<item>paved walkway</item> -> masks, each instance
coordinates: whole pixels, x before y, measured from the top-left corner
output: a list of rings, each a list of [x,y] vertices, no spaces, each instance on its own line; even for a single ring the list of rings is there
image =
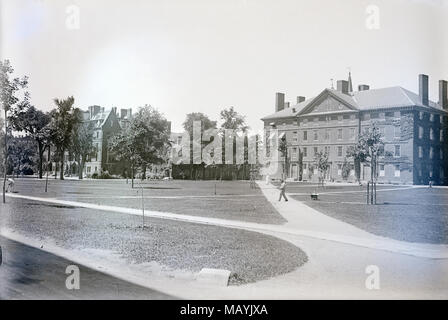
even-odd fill
[[[258,183],[265,196],[288,222],[283,225],[272,225],[205,217],[186,215],[155,211],[145,211],[145,217],[151,217],[165,219],[243,229],[267,233],[276,233],[290,235],[302,236],[380,250],[420,257],[436,259],[448,259],[448,246],[444,245],[423,244],[409,243],[376,236],[348,224],[322,214],[299,201],[292,199],[288,202],[278,202],[278,191],[274,186]],[[142,216],[142,210],[130,208],[94,204],[75,201],[62,200],[53,198],[46,198],[15,194],[7,194],[8,197],[19,198],[62,205],[129,214]]]

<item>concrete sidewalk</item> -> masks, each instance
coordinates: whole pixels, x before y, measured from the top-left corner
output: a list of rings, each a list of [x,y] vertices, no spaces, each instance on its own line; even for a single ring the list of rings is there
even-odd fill
[[[301,236],[343,243],[363,247],[420,257],[436,259],[448,259],[448,246],[444,245],[421,244],[409,243],[376,236],[333,218],[328,217],[296,200],[292,199],[288,202],[278,202],[278,190],[271,185],[267,186],[259,183],[264,195],[288,222],[284,225],[263,224],[215,218],[204,217],[145,210],[145,217],[150,217],[196,223],[243,229],[265,233],[272,233]],[[113,212],[137,215],[141,216],[143,212],[139,209],[102,205],[73,201],[62,200],[53,198],[45,198],[15,194],[7,194],[8,197],[25,199],[42,202]]]
[[[325,215],[301,202],[290,197],[288,202],[278,202],[279,192],[278,188],[271,184],[266,185],[264,182],[256,182],[267,199],[282,216],[288,221],[283,227],[285,229],[290,229],[298,231],[302,234],[321,239],[334,241],[376,249],[406,254],[421,257],[440,259],[448,259],[448,245],[427,244],[413,243],[401,241],[375,235],[347,223]]]

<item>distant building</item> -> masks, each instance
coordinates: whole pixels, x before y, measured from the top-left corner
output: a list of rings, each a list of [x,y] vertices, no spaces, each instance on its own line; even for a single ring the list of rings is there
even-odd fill
[[[389,183],[428,184],[430,180],[437,184],[447,184],[448,166],[448,143],[448,114],[447,81],[439,80],[439,103],[430,101],[428,94],[428,76],[419,74],[419,95],[399,86],[372,90],[368,85],[360,85],[357,92],[352,90],[351,74],[348,81],[343,80],[337,81],[337,89],[325,89],[316,96],[310,99],[299,96],[296,103],[290,107],[283,93],[276,93],[275,113],[262,118],[265,130],[278,129],[280,135],[285,134],[288,146],[287,177],[296,180],[317,181],[318,173],[314,163],[314,155],[320,151],[328,152],[330,167],[325,178],[332,181],[355,180],[354,164],[349,164],[348,176],[343,177],[343,168],[348,164],[345,160],[347,148],[354,145],[357,141],[359,134],[376,122],[384,139],[385,147],[384,154],[379,158],[378,182]],[[361,180],[370,180],[370,169],[368,165],[361,165]],[[281,164],[275,177],[282,177],[283,168]],[[279,162],[283,163],[284,159],[280,157]]]
[[[120,109],[120,113],[116,112],[118,108],[114,107],[107,111],[102,107],[95,105],[88,107],[87,111],[82,111],[83,122],[91,123],[93,128],[93,144],[94,150],[91,154],[87,156],[87,160],[84,166],[83,176],[90,176],[95,173],[98,174],[105,171],[114,172],[114,160],[111,156],[108,150],[108,139],[116,133],[128,126],[132,118],[132,109]],[[64,170],[66,174],[78,176],[78,164],[72,155],[67,152],[65,156],[65,166]],[[59,164],[54,163],[52,164],[53,172],[56,168],[58,169]]]

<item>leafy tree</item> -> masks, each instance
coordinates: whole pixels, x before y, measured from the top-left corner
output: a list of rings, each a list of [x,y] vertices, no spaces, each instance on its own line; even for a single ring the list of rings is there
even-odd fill
[[[284,159],[283,172],[284,177],[286,178],[288,174],[287,170],[288,164],[288,146],[286,138],[286,134],[284,134],[279,141],[278,150],[281,154],[281,155]]]
[[[73,128],[78,125],[79,119],[78,113],[73,106],[74,104],[74,99],[72,96],[63,100],[55,99],[56,108],[50,113],[52,118],[50,124],[51,139],[56,148],[56,158],[60,163],[60,179],[64,180],[64,167],[65,153],[72,141],[73,135]]]
[[[193,132],[193,125],[195,121],[200,121],[201,123],[201,132],[202,134],[205,130],[212,129],[216,129],[217,127],[217,122],[215,121],[210,120],[210,118],[206,115],[200,112],[194,112],[186,115],[186,120],[184,121],[183,126],[184,130],[189,133],[192,138]]]
[[[10,137],[8,145],[8,172],[13,175],[17,175],[22,174],[29,175],[34,173],[36,168],[36,160],[37,156],[36,147],[34,140],[28,136],[23,137]]]
[[[246,132],[249,128],[245,121],[245,117],[241,115],[237,112],[234,109],[234,107],[230,107],[230,108],[222,110],[220,113],[220,117],[222,121],[221,128],[224,129],[231,129],[237,132]]]
[[[43,172],[43,157],[45,150],[49,147],[50,139],[49,133],[46,127],[51,119],[50,115],[37,109],[32,105],[27,103],[20,105],[14,109],[10,118],[12,126],[15,130],[24,132],[34,140],[37,146],[38,152],[38,168],[39,178],[42,178]]]
[[[189,134],[190,138],[190,164],[194,164],[193,144],[195,143],[193,135],[193,128],[195,120],[201,122],[201,135],[200,139],[201,147],[200,145],[201,153],[204,146],[202,139],[204,132],[209,129],[217,129],[217,122],[212,120],[206,115],[200,112],[194,112],[186,115],[186,119],[183,124],[184,130]],[[190,177],[193,177],[193,168],[196,166],[192,165],[190,167]],[[202,171],[203,178],[206,172]],[[198,172],[196,172],[196,177],[198,176]]]
[[[233,164],[232,169],[233,177],[240,172],[241,168],[245,169],[245,166],[240,164],[238,166],[236,163],[236,138],[237,140],[236,134],[242,133],[246,133],[249,128],[245,121],[245,116],[241,115],[236,111],[235,111],[233,106],[227,109],[223,109],[220,113],[220,118],[222,122],[220,128],[221,133],[221,137],[223,140],[222,146],[223,164],[225,159],[225,139],[231,137],[225,137],[225,130],[232,130],[234,134],[233,135],[232,149],[233,155]],[[248,147],[248,141],[246,135],[244,138],[244,155],[245,163],[247,163]],[[243,176],[245,176],[245,172],[243,170]]]
[[[81,116],[78,108],[75,111],[79,120],[77,124],[73,128],[71,150],[75,157],[78,163],[78,175],[79,179],[83,179],[83,172],[85,164],[87,160],[88,155],[94,151],[93,142],[93,127],[92,123],[86,122],[81,122]]]
[[[141,107],[127,128],[110,139],[109,148],[116,156],[118,160],[127,159],[131,165],[132,175],[132,187],[135,168],[139,164],[142,168],[143,178],[145,178],[145,172],[148,165],[162,163],[166,156],[167,148],[169,145],[169,129],[168,122],[162,114],[156,109],[147,104],[143,107]]]
[[[319,182],[321,182],[323,187],[324,179],[324,178],[330,166],[328,153],[323,151],[318,151],[314,156],[314,164],[317,169],[318,169],[319,175]]]
[[[345,156],[342,166],[342,176],[344,180],[347,180],[350,174],[351,169],[351,165]]]
[[[139,160],[136,146],[133,142],[135,138],[135,135],[130,125],[120,132],[111,137],[108,142],[108,147],[110,151],[118,161],[125,161],[130,165],[131,170],[132,189],[134,186],[134,179],[135,175],[134,173],[135,167]]]
[[[4,111],[5,129],[6,133],[3,137],[4,141],[4,168],[3,191],[3,203],[5,203],[6,182],[7,176],[8,146],[8,132],[10,131],[7,120],[9,111],[22,101],[27,101],[29,97],[28,92],[25,91],[22,100],[16,96],[21,90],[27,89],[28,79],[25,75],[23,78],[10,78],[14,71],[8,59],[4,61],[0,61],[0,104]]]

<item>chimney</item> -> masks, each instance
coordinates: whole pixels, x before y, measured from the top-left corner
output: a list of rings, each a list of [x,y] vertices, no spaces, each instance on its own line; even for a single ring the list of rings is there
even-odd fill
[[[290,107],[290,102],[285,102],[284,107],[286,109]]]
[[[347,94],[348,96],[349,90],[349,85],[348,81],[344,80],[338,80],[337,83],[337,90],[344,94]]]
[[[120,109],[120,118],[123,119],[127,116],[127,111],[129,110],[125,109]]]
[[[93,105],[95,106],[89,106],[90,119],[91,119],[101,111],[101,107],[99,106]]]
[[[423,74],[420,74],[419,77],[419,93],[420,101],[423,105],[428,106],[428,76]]]
[[[301,103],[301,102],[305,101],[306,98],[303,96],[297,96],[297,104]]]
[[[276,93],[275,109],[275,113],[276,112],[280,111],[284,109],[285,101],[285,94],[283,93]]]
[[[358,86],[358,91],[366,91],[370,89],[370,86],[368,85],[362,84]]]
[[[439,83],[439,105],[443,108],[441,109],[447,110],[448,108],[448,82],[445,80],[440,80]]]

